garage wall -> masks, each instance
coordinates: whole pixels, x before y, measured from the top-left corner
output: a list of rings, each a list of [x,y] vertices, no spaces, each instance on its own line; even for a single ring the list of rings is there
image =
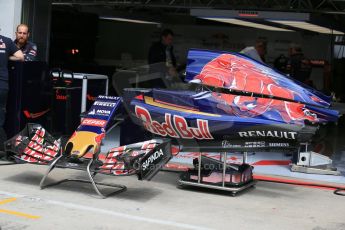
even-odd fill
[[[185,62],[187,53],[189,48],[196,48],[235,51],[239,51],[245,47],[254,44],[257,38],[266,38],[268,42],[267,62],[273,63],[274,59],[281,54],[287,55],[288,49],[291,42],[298,43],[302,46],[306,56],[310,58],[329,59],[330,55],[330,39],[327,35],[305,34],[297,32],[273,32],[241,27],[211,26],[181,25],[165,25],[164,28],[170,28],[174,31],[175,35],[174,41],[175,51],[178,61],[181,63]],[[99,23],[98,41],[96,45],[96,60],[101,63],[119,63],[122,59],[134,61],[134,64],[146,64],[146,59],[149,47],[152,41],[158,40],[160,28],[155,25],[151,25],[117,22],[101,20]]]
[[[146,24],[124,23],[105,20],[100,20],[98,27],[99,28],[98,37],[96,45],[96,60],[108,64],[114,64],[114,60],[118,60],[124,59],[139,60],[145,60],[147,55],[148,50],[151,43],[151,35],[158,31],[156,25]],[[117,61],[115,64],[119,64]]]
[[[23,0],[23,6],[22,17],[21,22],[27,24],[30,29],[30,36],[29,40],[33,41],[37,45],[38,49],[37,55],[36,59],[42,61],[48,61],[49,53],[50,22],[51,18],[51,4],[52,0],[43,0],[45,1],[37,0]]]
[[[13,39],[15,36],[16,26],[21,23],[20,22],[21,18],[22,0],[0,0],[0,33],[1,35],[9,37]]]

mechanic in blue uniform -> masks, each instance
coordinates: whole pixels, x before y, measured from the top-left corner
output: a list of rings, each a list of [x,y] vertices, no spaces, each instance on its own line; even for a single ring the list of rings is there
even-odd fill
[[[161,34],[160,40],[153,43],[150,47],[148,56],[149,72],[158,74],[157,73],[161,74],[161,78],[165,78],[166,75],[172,76],[177,75],[176,66],[176,60],[173,49],[173,38],[174,34],[172,30],[168,29],[164,29]],[[164,87],[164,83],[158,79],[151,82],[150,87]]]
[[[157,63],[164,63],[168,66],[172,66],[176,68],[176,59],[173,50],[173,45],[172,47],[174,33],[173,32],[173,31],[169,29],[166,29],[162,31],[160,41],[154,42],[151,46],[149,51],[148,60],[148,64],[151,65]]]
[[[10,38],[0,35],[0,151],[2,151],[4,147],[3,142],[7,139],[6,134],[3,128],[5,117],[7,99],[8,87],[8,61],[9,59],[15,61],[19,60],[20,61],[24,61],[24,56],[21,50],[18,49],[15,44]],[[0,156],[1,158],[1,153]]]
[[[24,55],[25,61],[34,61],[36,60],[37,52],[37,46],[33,43],[29,41],[28,40],[28,39],[30,35],[28,26],[25,24],[21,24],[17,26],[16,33],[16,38],[14,41],[17,47],[22,51]]]
[[[312,83],[309,78],[310,78],[312,67],[309,59],[306,58],[303,53],[302,50],[301,46],[297,44],[291,44],[289,50],[289,55],[290,57],[286,68],[291,77],[299,81],[312,86]]]

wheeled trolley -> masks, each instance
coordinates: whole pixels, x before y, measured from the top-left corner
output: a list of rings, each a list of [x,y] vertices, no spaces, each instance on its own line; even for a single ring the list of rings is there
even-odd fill
[[[219,159],[211,158],[204,155],[203,152],[199,152],[199,156],[193,160],[194,168],[188,170],[180,175],[180,178],[178,182],[180,186],[193,186],[206,188],[227,191],[231,192],[233,196],[240,192],[253,186],[257,183],[253,178],[252,168],[253,167],[246,163],[247,152],[243,152],[243,163],[239,165],[227,163],[227,152],[219,152]]]

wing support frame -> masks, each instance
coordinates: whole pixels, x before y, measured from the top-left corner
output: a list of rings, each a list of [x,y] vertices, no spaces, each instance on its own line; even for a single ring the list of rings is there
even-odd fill
[[[123,185],[118,184],[114,184],[97,182],[94,179],[95,175],[96,177],[97,172],[91,172],[91,165],[93,164],[94,160],[92,157],[88,162],[86,167],[86,171],[88,178],[88,180],[80,179],[69,178],[54,182],[50,183],[45,183],[48,176],[56,167],[65,168],[64,166],[58,164],[60,160],[64,159],[65,155],[61,155],[52,162],[41,180],[39,185],[41,190],[46,188],[51,187],[67,182],[74,182],[87,183],[92,185],[92,187],[97,194],[99,198],[104,199],[110,196],[127,190],[127,187]],[[98,185],[106,186],[107,187],[116,189],[116,190],[106,194],[100,191]]]

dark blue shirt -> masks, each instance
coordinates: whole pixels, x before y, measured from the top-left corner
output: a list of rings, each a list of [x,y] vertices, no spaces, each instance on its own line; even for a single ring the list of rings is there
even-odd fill
[[[151,65],[155,64],[156,63],[163,63],[165,64],[167,60],[167,53],[170,54],[170,58],[172,66],[176,67],[176,60],[173,49],[173,46],[168,47],[165,45],[161,43],[163,42],[157,41],[159,42],[154,42],[151,46],[149,50],[148,60],[148,64]]]
[[[10,38],[0,35],[0,89],[8,89],[8,62],[9,56],[11,56],[16,52],[19,50],[16,46],[15,44]]]
[[[306,59],[302,53],[297,53],[299,54],[293,54],[290,58],[289,63],[288,61],[288,66],[290,70],[290,75],[297,80],[304,83],[309,79],[312,69],[310,62],[308,59]]]
[[[33,43],[29,41],[27,41],[25,45],[20,48],[24,55],[24,61],[35,61],[36,59],[37,52],[37,48],[36,44]],[[14,40],[14,43],[17,44],[17,40]]]

